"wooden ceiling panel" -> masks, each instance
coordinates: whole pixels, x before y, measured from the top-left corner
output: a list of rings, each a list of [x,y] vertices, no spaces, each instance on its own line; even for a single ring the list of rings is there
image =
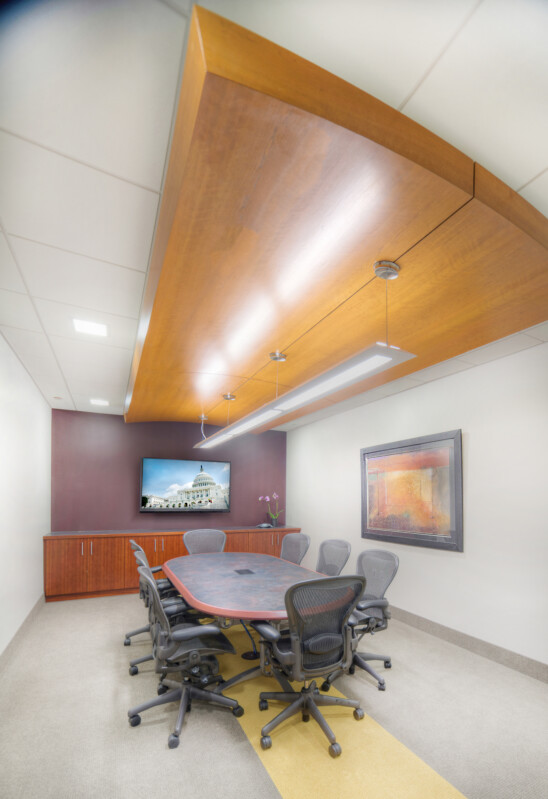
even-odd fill
[[[226,424],[227,409],[233,422],[274,398],[278,379],[280,393],[297,386],[385,337],[385,282],[373,276],[375,260],[398,260],[401,276],[388,284],[390,342],[416,354],[417,358],[328,399],[328,403],[443,360],[547,318],[545,220],[511,192],[503,196],[487,172],[478,170],[478,188],[482,201],[472,198],[473,162],[399,113],[305,61],[195,6],[179,109],[135,356],[127,421],[179,420],[194,421],[204,412],[210,424]],[[288,362],[276,366],[267,356],[273,349],[288,352]],[[235,392],[239,398],[228,407],[221,394]]]

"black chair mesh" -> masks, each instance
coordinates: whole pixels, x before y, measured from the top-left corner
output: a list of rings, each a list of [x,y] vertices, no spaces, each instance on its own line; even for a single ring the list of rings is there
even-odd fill
[[[211,529],[194,529],[186,532],[183,537],[184,542],[189,554],[198,554],[224,552],[226,540],[226,535],[223,530]]]
[[[330,539],[322,541],[320,545],[317,565],[315,570],[328,576],[338,576],[344,567],[350,555],[351,547],[347,541],[340,539]]]
[[[333,580],[317,580],[298,584],[289,589],[286,595],[286,605],[290,631],[296,633],[301,643],[303,670],[313,671],[336,665],[344,659],[344,639],[342,632],[345,623],[363,590],[363,581],[353,575]]]
[[[283,559],[296,564],[300,564],[310,545],[310,538],[308,535],[301,533],[291,533],[284,536],[282,540],[282,544],[280,556]]]

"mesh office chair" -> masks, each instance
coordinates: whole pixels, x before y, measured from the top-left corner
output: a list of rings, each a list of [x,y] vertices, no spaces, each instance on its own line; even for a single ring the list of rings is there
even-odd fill
[[[158,591],[158,584],[166,581],[174,591],[168,580],[154,580],[153,572],[143,551],[134,551],[134,552],[140,577],[139,581],[140,595],[148,609],[149,621],[148,625],[135,632],[142,632],[147,631],[153,634],[152,626],[154,618],[154,614],[149,587],[145,575],[152,579]],[[197,613],[176,593],[158,592],[162,606],[166,615],[170,618],[171,624],[177,624],[187,621],[194,621]],[[138,665],[154,659],[153,653],[129,661],[129,676],[134,676],[139,673]]]
[[[392,582],[398,570],[399,562],[397,555],[388,551],[370,549],[359,554],[357,562],[357,572],[366,579],[366,589],[358,604],[352,620],[355,623],[353,629],[358,644],[366,633],[373,634],[387,628],[388,622],[391,616],[388,601],[385,597],[385,593]],[[385,680],[369,665],[368,661],[375,660],[384,661],[384,668],[391,668],[391,656],[386,655],[355,651],[349,672],[354,673],[356,666],[367,672],[377,680],[379,690],[386,690]],[[322,690],[328,690],[329,686],[341,672],[330,674],[322,686]]]
[[[201,554],[215,552],[223,552],[226,541],[226,535],[223,531],[215,529],[194,529],[186,532],[183,536],[184,543],[190,555],[195,554]]]
[[[301,533],[291,533],[283,536],[280,557],[285,560],[292,562],[296,564],[300,564],[310,545],[310,538],[308,535]]]
[[[351,549],[351,545],[346,541],[341,539],[329,539],[323,541],[320,545],[316,571],[329,576],[338,576],[344,567],[349,557]]]
[[[271,625],[263,622],[256,622],[252,624],[260,634],[264,645],[269,648],[272,663],[292,681],[303,682],[302,691],[264,692],[260,694],[259,709],[266,710],[270,699],[288,703],[290,705],[262,728],[261,747],[267,750],[272,744],[270,734],[273,729],[292,715],[301,712],[303,721],[309,721],[310,714],[315,719],[330,742],[329,752],[333,758],[341,754],[341,749],[332,730],[319,710],[318,706],[339,705],[354,708],[354,717],[358,720],[365,716],[357,700],[320,695],[314,678],[323,677],[337,669],[347,669],[352,663],[354,639],[348,620],[364,590],[366,580],[357,575],[323,578],[296,584],[286,591],[285,600],[288,617],[289,631],[283,633]]]
[[[144,561],[144,565],[148,566],[154,574],[161,571],[161,566],[151,567],[150,566],[144,549],[133,540],[130,540],[129,543],[137,561],[136,568]],[[162,578],[156,581],[157,587],[161,597],[164,598],[177,596],[177,592],[170,582],[167,578]],[[142,633],[150,632],[150,623],[144,626],[131,631],[125,634],[124,641],[125,646],[131,645],[131,638]],[[142,578],[140,578],[139,585],[139,592],[141,599],[146,600],[148,593],[142,584]],[[140,560],[137,560],[137,555],[139,555]]]
[[[201,624],[189,622],[172,626],[163,606],[153,578],[145,568],[140,567],[139,572],[147,584],[153,611],[151,629],[153,636],[153,652],[156,673],[161,674],[157,697],[134,707],[127,712],[130,726],[138,726],[141,722],[141,712],[171,702],[179,701],[177,721],[173,732],[168,739],[168,746],[172,749],[179,745],[179,738],[186,713],[190,710],[192,701],[196,699],[231,708],[235,716],[242,716],[244,711],[237,701],[224,696],[221,692],[215,693],[207,688],[223,681],[219,673],[217,656],[228,653],[235,654],[234,647],[216,624]],[[166,679],[170,673],[179,673],[181,683]]]

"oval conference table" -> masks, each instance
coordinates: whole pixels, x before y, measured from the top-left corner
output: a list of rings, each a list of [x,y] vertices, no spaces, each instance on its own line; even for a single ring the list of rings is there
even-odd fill
[[[288,619],[285,604],[285,593],[293,584],[325,576],[295,564],[267,554],[244,553],[208,553],[180,557],[167,561],[161,569],[190,606],[209,615],[232,620],[253,620],[282,621]],[[264,650],[261,646],[260,665],[247,670],[220,684],[214,691],[223,691],[238,683],[262,674],[275,677],[284,691],[291,691],[291,686],[282,674],[265,662]]]
[[[227,553],[223,552],[191,555],[175,558],[166,562],[162,567],[164,573],[188,603],[198,610],[214,616],[230,619],[281,621],[287,619],[285,604],[285,593],[295,583],[316,579],[323,575],[272,555],[249,553]]]

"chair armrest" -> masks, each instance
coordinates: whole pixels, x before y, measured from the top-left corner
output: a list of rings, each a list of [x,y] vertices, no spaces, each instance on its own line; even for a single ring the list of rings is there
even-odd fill
[[[162,601],[162,605],[165,612],[167,616],[171,616],[188,610],[188,606],[184,600],[175,598],[172,600],[166,600]]]
[[[162,567],[160,566],[153,566],[155,567],[150,567],[150,569],[152,573],[156,573],[162,570]]]
[[[250,624],[259,634],[263,639],[267,641],[272,642],[276,641],[280,639],[281,635],[280,631],[268,623],[266,622],[250,622]]]
[[[374,607],[379,608],[387,608],[389,604],[388,599],[371,599],[358,602],[357,609],[361,611]]]
[[[217,625],[208,624],[206,625],[192,625],[186,628],[172,631],[171,634],[171,640],[178,642],[182,642],[194,638],[203,634],[214,634],[212,635],[220,634],[221,630]]]

